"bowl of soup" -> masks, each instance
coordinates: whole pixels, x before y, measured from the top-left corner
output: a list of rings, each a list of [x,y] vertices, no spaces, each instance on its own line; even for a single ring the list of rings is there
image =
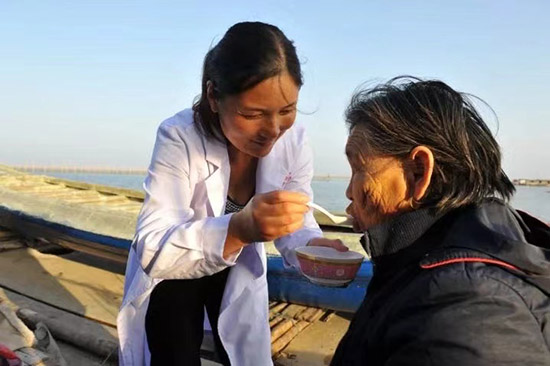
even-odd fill
[[[350,250],[345,252],[341,252],[331,247],[313,246],[304,246],[296,249],[296,253],[300,266],[302,274],[313,283],[325,286],[339,287],[348,285],[355,277],[364,259],[363,254]]]

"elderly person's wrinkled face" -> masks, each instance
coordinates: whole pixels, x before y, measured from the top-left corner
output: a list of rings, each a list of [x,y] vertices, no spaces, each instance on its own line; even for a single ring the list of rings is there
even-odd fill
[[[379,156],[369,153],[365,143],[365,131],[359,127],[355,127],[352,131],[348,139],[346,147],[346,154],[352,170],[352,176],[345,195],[352,201],[346,210],[354,219],[354,230],[363,231],[388,219],[400,213],[411,209],[410,199],[411,195],[409,191],[407,180],[408,173],[404,167],[402,162],[395,157]]]

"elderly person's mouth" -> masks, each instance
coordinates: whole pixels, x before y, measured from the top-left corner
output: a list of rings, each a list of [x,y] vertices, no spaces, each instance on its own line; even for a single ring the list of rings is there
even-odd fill
[[[354,232],[363,232],[362,228],[360,226],[358,221],[352,213],[347,213],[347,214],[350,219],[352,226]]]
[[[360,227],[359,226],[358,220],[356,218],[352,208],[351,209],[351,205],[347,207],[345,211],[346,214],[350,219],[352,226],[354,232],[360,232],[362,231]]]

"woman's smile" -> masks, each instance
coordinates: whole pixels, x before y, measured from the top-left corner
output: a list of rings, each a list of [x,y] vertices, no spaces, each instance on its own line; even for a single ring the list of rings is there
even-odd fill
[[[266,147],[270,146],[274,144],[276,140],[274,139],[255,139],[257,140],[252,140],[252,142],[262,147]]]
[[[240,153],[259,158],[267,155],[275,143],[294,123],[296,115],[296,107],[299,91],[298,86],[287,72],[281,73],[283,74],[266,79],[255,86],[235,96],[231,95],[216,103],[220,108],[220,122],[222,130],[229,143]],[[251,119],[247,117],[250,111],[262,111],[258,118]]]

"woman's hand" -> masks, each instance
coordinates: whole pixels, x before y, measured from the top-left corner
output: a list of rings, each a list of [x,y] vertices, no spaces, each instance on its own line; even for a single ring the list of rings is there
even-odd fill
[[[249,243],[259,241],[271,241],[294,232],[301,228],[304,222],[304,214],[308,212],[309,208],[306,204],[310,200],[308,196],[301,193],[289,191],[274,191],[264,194],[259,194],[253,197],[243,210],[237,213],[233,214],[229,224],[228,235],[224,252],[224,257],[239,250],[240,248]]]
[[[310,246],[320,246],[331,247],[337,250],[337,251],[344,252],[349,250],[349,248],[345,245],[343,243],[340,239],[330,239],[319,237],[320,238],[315,238],[310,240],[307,245]]]

